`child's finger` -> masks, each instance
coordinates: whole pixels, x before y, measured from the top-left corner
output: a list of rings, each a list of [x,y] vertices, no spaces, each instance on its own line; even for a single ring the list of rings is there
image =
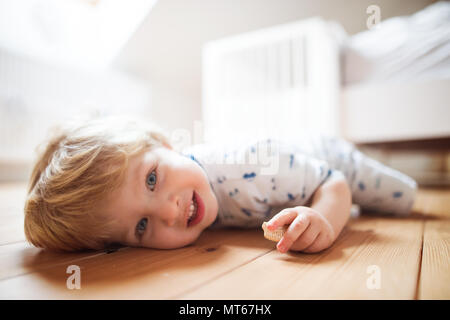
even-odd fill
[[[315,227],[314,225],[310,225],[308,229],[303,232],[300,237],[297,238],[293,246],[292,245],[292,250],[298,251],[302,251],[312,245],[319,236],[320,234],[320,228]]]
[[[325,233],[319,233],[319,234],[315,240],[309,246],[304,249],[303,248],[303,252],[309,253],[313,253],[321,251],[325,249],[329,246],[329,241]]]
[[[286,224],[291,224],[292,221],[296,218],[298,214],[297,210],[293,209],[284,209],[277,214],[273,217],[267,223],[267,228],[272,231],[281,226],[283,226]]]
[[[282,239],[278,242],[277,247],[280,252],[287,252],[297,239],[307,230],[310,225],[310,221],[309,216],[300,213],[290,225],[284,235]]]

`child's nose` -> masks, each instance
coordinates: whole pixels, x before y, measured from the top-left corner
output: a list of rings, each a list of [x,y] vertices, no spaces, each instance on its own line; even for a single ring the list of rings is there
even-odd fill
[[[178,220],[182,220],[183,218],[183,210],[181,202],[179,197],[175,196],[170,199],[169,200],[162,218],[164,222],[165,222],[167,226],[172,227],[176,224]]]

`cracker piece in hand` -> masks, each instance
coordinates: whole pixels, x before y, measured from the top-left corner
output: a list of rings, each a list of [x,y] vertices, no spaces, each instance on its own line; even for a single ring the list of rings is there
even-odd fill
[[[264,237],[269,240],[277,242],[282,238],[288,227],[287,225],[280,227],[272,231],[269,231],[267,227],[267,223],[265,222],[263,222],[262,227],[264,231]]]

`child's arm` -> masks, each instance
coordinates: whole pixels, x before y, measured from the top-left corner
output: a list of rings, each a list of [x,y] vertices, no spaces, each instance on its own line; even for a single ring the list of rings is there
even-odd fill
[[[316,190],[312,198],[311,207],[300,206],[283,210],[272,218],[268,223],[268,229],[273,230],[280,226],[290,224],[282,239],[278,243],[277,247],[280,252],[287,252],[288,250],[310,252],[316,252],[321,251],[331,246],[338,236],[348,220],[352,203],[351,192],[347,182],[341,174],[336,177],[332,177],[328,180]]]
[[[312,200],[311,208],[319,212],[326,218],[333,228],[336,239],[349,219],[352,202],[351,190],[345,178],[343,176],[338,178],[332,179],[324,183],[315,193]]]

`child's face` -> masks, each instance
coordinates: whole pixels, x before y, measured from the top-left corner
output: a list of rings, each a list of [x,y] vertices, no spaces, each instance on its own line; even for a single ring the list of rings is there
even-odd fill
[[[116,219],[118,223],[111,240],[125,245],[167,249],[183,247],[195,241],[204,229],[211,225],[217,217],[218,205],[216,197],[211,188],[205,172],[196,162],[166,147],[157,147],[131,159],[123,185],[111,195],[103,212],[109,217]],[[188,224],[191,201],[195,190],[196,195],[200,197],[204,208],[203,218],[198,217]]]

